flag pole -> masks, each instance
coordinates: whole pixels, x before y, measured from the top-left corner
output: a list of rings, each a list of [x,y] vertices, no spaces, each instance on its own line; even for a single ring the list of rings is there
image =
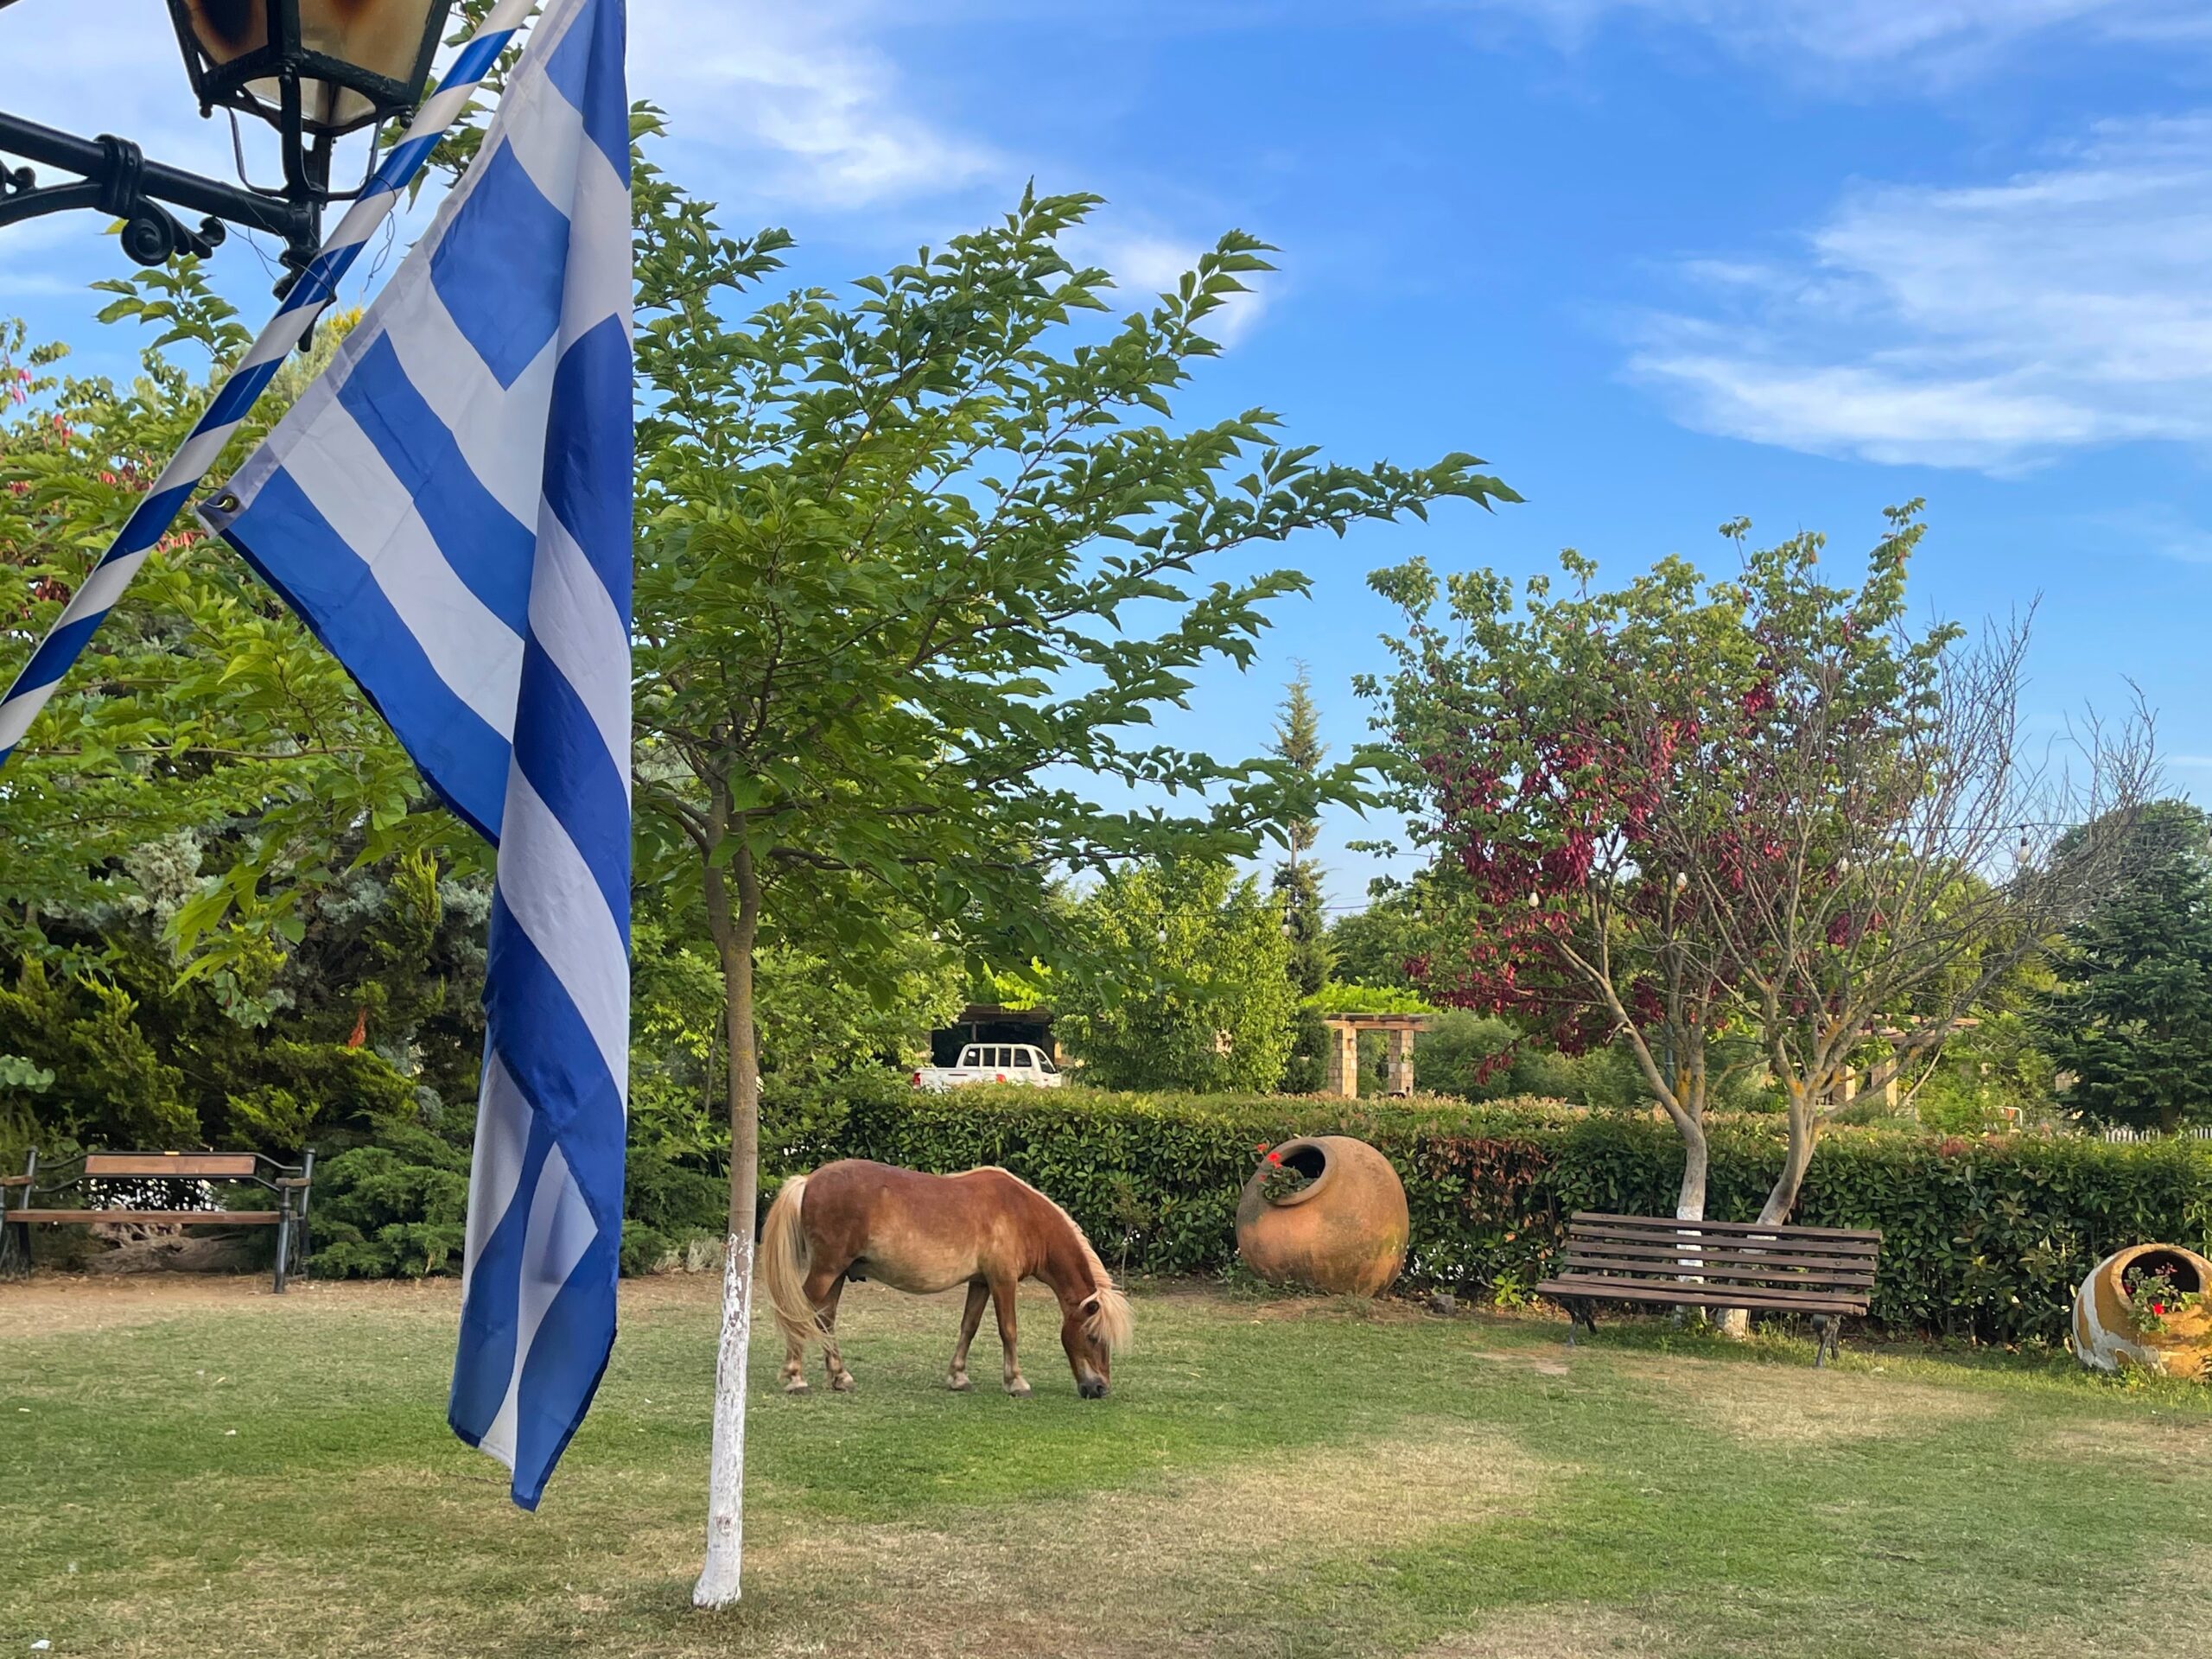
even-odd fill
[[[0,701],[0,767],[3,765],[160,539],[283,362],[332,299],[369,237],[378,228],[531,12],[537,0],[499,0],[460,51],[435,92],[423,103],[401,140],[391,149],[200,418]]]

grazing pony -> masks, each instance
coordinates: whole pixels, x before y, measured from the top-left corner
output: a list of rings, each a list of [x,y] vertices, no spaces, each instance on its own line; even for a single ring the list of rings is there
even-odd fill
[[[1059,1205],[1002,1168],[986,1167],[944,1177],[859,1160],[843,1160],[785,1182],[762,1228],[760,1270],[787,1345],[783,1385],[786,1393],[804,1393],[804,1356],[808,1344],[821,1343],[831,1388],[849,1393],[855,1384],[841,1356],[834,1327],[838,1302],[849,1279],[871,1279],[910,1293],[927,1294],[965,1284],[969,1292],[947,1385],[957,1392],[969,1389],[966,1361],[987,1298],[994,1303],[1002,1345],[1004,1386],[1016,1397],[1031,1393],[1016,1358],[1015,1292],[1020,1280],[1036,1277],[1052,1289],[1061,1308],[1061,1339],[1082,1397],[1100,1398],[1109,1391],[1111,1355],[1127,1347],[1132,1332],[1131,1311],[1082,1231]]]

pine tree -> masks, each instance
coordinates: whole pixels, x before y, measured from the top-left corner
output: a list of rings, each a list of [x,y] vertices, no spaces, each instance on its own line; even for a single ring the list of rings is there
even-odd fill
[[[1316,818],[1306,817],[1285,820],[1286,856],[1272,880],[1291,945],[1290,977],[1301,998],[1319,991],[1327,977],[1329,964],[1319,870],[1308,856],[1318,842],[1319,825]],[[1287,683],[1270,752],[1306,780],[1316,779],[1326,751],[1319,736],[1319,713],[1311,696],[1310,675],[1301,662],[1295,678]]]
[[[2204,855],[2200,817],[2196,849],[2164,853],[2147,864],[2092,918],[2069,932],[2056,968],[2059,986],[2040,1001],[2036,1017],[2054,1064],[2074,1077],[2065,1101],[2093,1122],[2172,1131],[2189,1122],[2212,1122],[2212,861]]]

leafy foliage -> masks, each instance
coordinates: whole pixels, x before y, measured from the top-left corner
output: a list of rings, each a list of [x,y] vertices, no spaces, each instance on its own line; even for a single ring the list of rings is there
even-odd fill
[[[189,858],[189,891],[169,894],[160,919],[178,946],[206,962],[198,971],[258,973],[300,938],[303,898],[353,867],[435,848],[449,868],[477,868],[482,855],[445,812],[427,803],[412,766],[342,670],[227,548],[198,532],[188,516],[158,547],[10,761],[0,804],[0,948],[73,975],[84,964],[81,943],[49,938],[43,918],[111,904],[162,904],[164,868],[149,853],[167,845]],[[22,325],[0,325],[0,376],[17,401],[0,404],[0,565],[10,575],[0,598],[0,676],[12,677],[188,429],[247,335],[190,258],[99,285],[118,294],[101,316],[160,329],[131,385],[63,374],[64,347],[24,348]],[[217,461],[216,476],[242,460],[321,366],[351,319],[327,321],[315,356],[285,366]]]
[[[1084,1065],[1086,1079],[1112,1088],[1270,1089],[1281,1079],[1290,1048],[1295,995],[1287,973],[1289,947],[1275,904],[1262,897],[1254,878],[1237,879],[1225,861],[1185,859],[1147,863],[1112,873],[1078,906],[1074,924],[1087,955],[1119,965],[1114,977],[1091,976],[1073,984],[1058,1003],[1058,1031]]]
[[[1332,981],[1325,983],[1303,1000],[1303,1004],[1327,1014],[1434,1014],[1437,1008],[1416,990],[1391,985],[1370,985]]]
[[[1344,982],[1416,988],[1413,967],[1425,967],[1453,941],[1438,931],[1449,909],[1438,893],[1436,879],[1424,875],[1402,885],[1379,881],[1366,910],[1338,915],[1329,925],[1327,940],[1332,976]]]
[[[1413,1054],[1416,1090],[1479,1102],[1531,1096],[1561,1100],[1586,1107],[1620,1110],[1649,1105],[1649,1096],[1633,1060],[1618,1047],[1605,1047],[1572,1056],[1528,1039],[1526,1033],[1502,1018],[1452,1009],[1436,1017],[1417,1039]],[[1495,1062],[1500,1054],[1509,1057],[1502,1066]]]

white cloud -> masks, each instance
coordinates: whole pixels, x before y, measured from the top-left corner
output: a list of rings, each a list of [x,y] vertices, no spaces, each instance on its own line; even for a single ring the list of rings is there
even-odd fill
[[[2212,437],[2212,116],[2104,125],[2047,168],[1969,188],[1867,185],[1851,191],[1791,260],[1690,260],[1680,269],[1696,296],[1696,308],[1643,319],[1630,372],[1663,391],[1685,424],[1716,433],[1867,460],[2012,470],[2080,447],[2151,438],[2201,444]]]
[[[1075,238],[1075,250],[1081,258],[1093,260],[1111,272],[1124,299],[1133,306],[1149,302],[1153,296],[1174,289],[1184,274],[1194,269],[1202,249],[1198,245],[1147,234],[1116,234],[1109,229],[1086,232]],[[1203,322],[1201,332],[1226,349],[1249,335],[1266,308],[1268,295],[1258,284],[1264,276],[1246,276],[1247,291],[1232,296]]]
[[[2181,563],[2212,564],[2212,531],[2196,523],[2171,502],[2152,500],[2080,515],[2076,520],[2085,537],[2085,544],[2123,556],[2145,553]]]
[[[986,144],[929,118],[915,107],[890,57],[868,39],[887,29],[884,14],[865,0],[798,6],[754,0],[707,8],[661,0],[632,10],[631,86],[633,94],[668,109],[677,143],[721,155],[739,169],[731,184],[715,193],[741,199],[849,208],[950,194],[974,184],[1013,177],[1014,168]]]
[[[1742,55],[1784,61],[1820,74],[1896,64],[1927,78],[1947,80],[1975,72],[2012,44],[2043,35],[2068,35],[2087,41],[2183,42],[2212,41],[2212,29],[2199,0],[1476,0],[1482,9],[1529,16],[1566,45],[1577,43],[1606,23],[1630,19],[1705,34]]]

